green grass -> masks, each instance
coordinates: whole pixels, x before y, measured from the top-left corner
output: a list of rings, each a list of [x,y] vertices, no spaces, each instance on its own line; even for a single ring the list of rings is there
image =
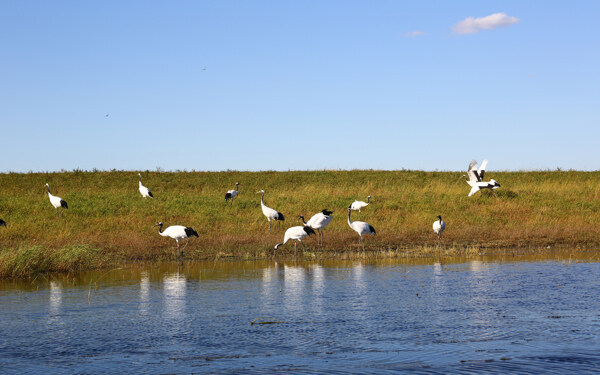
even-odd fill
[[[315,237],[306,240],[306,257],[325,257],[355,250],[358,237],[347,225],[346,208],[354,199],[365,200],[367,195],[373,195],[372,205],[363,210],[361,218],[376,228],[378,236],[365,238],[367,249],[392,256],[403,254],[419,256],[435,245],[437,240],[430,227],[440,213],[448,225],[443,239],[446,249],[491,248],[540,248],[561,246],[594,249],[600,244],[600,225],[598,219],[600,208],[600,172],[557,171],[535,172],[487,172],[486,178],[494,178],[502,185],[496,196],[486,191],[467,197],[470,188],[461,177],[463,172],[385,171],[358,170],[352,171],[232,172],[143,172],[143,182],[154,192],[155,200],[143,199],[137,189],[137,172],[91,172],[79,171],[56,173],[0,174],[0,217],[8,222],[8,228],[0,228],[0,276],[14,276],[37,272],[79,270],[136,261],[175,259],[174,240],[159,236],[154,225],[157,221],[194,227],[201,236],[191,240],[185,256],[194,259],[241,258],[246,259],[272,256],[274,244],[282,240],[284,231],[268,233],[268,224],[261,212],[258,190],[265,189],[265,204],[285,214],[286,219],[283,229],[297,224],[297,215],[304,214],[307,218],[326,207],[334,212],[334,219],[325,232],[325,247],[317,250]],[[44,185],[48,181],[53,193],[68,201],[70,209],[57,216],[49,202]],[[225,191],[233,188],[236,181],[241,182],[240,193],[231,208],[224,201]],[[280,248],[283,254],[293,251],[293,245]]]

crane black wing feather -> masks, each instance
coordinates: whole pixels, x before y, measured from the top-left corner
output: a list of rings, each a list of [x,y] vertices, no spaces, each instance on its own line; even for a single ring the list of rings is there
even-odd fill
[[[151,191],[149,189],[148,191],[148,195],[152,198],[154,198],[154,197]]]
[[[192,228],[191,227],[187,227],[185,228],[185,232],[188,238],[189,237],[193,237],[191,236],[199,237],[198,233]]]
[[[308,235],[316,234],[314,230],[312,228],[305,226],[303,228],[304,230],[307,234]]]
[[[278,216],[276,220],[283,221],[285,221],[284,215],[282,213],[278,212],[277,211]]]
[[[5,226],[6,228],[6,222],[4,220],[0,219],[0,226]]]
[[[374,226],[369,225],[369,229],[371,234],[376,234],[376,232],[374,228],[372,227]]]
[[[66,201],[62,199],[61,199],[60,203],[61,207],[62,207],[66,209],[68,209],[68,205]]]

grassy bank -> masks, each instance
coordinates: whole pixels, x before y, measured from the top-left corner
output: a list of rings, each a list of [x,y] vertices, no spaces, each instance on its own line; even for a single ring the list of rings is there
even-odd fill
[[[486,191],[467,198],[470,188],[461,177],[462,172],[380,171],[232,172],[144,172],[142,181],[154,192],[155,200],[143,199],[137,191],[137,172],[90,172],[74,171],[60,173],[0,174],[0,216],[9,226],[0,229],[0,276],[22,275],[33,272],[86,269],[129,261],[175,259],[174,240],[159,236],[154,225],[159,219],[167,225],[180,224],[194,227],[201,236],[191,240],[186,252],[187,258],[210,259],[227,257],[256,258],[271,256],[273,245],[283,238],[283,230],[269,234],[267,221],[261,213],[259,189],[266,190],[265,203],[286,215],[285,228],[296,224],[299,213],[309,216],[325,208],[334,210],[334,219],[325,232],[325,245],[322,250],[315,248],[316,238],[306,239],[307,255],[320,257],[355,250],[358,237],[346,224],[346,208],[354,199],[365,200],[367,195],[373,195],[373,203],[362,212],[361,219],[376,227],[377,237],[366,237],[367,249],[394,256],[400,253],[418,256],[428,251],[437,243],[430,226],[440,213],[448,224],[443,243],[450,250],[519,247],[540,248],[561,246],[594,249],[600,246],[600,172],[489,172],[485,178],[494,178],[502,184],[496,196]],[[53,193],[68,201],[69,209],[58,217],[49,202],[44,185],[48,181]],[[224,203],[225,191],[233,188],[235,181],[241,182],[240,192],[232,208]],[[284,253],[293,250],[293,245],[280,248]]]

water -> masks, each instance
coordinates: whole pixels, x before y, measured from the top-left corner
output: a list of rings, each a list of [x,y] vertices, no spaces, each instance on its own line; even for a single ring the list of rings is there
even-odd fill
[[[596,372],[600,371],[600,263],[523,259],[511,262],[488,260],[404,264],[397,261],[379,262],[284,263],[265,262],[170,264],[141,266],[133,269],[105,271],[16,282],[3,280],[0,286],[0,372],[4,374],[41,373],[268,373],[384,373],[391,372],[428,373],[534,373]]]

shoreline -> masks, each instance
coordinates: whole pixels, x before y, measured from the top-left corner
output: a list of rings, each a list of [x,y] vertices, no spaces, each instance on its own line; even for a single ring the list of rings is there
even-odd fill
[[[127,258],[114,253],[104,253],[99,249],[93,249],[80,245],[57,251],[50,255],[39,247],[19,248],[11,258],[6,257],[0,258],[0,279],[26,279],[42,275],[63,274],[71,274],[97,270],[108,270],[116,267],[125,269],[139,265],[166,263],[225,262],[268,261],[320,262],[335,261],[364,261],[401,259],[415,261],[427,259],[473,259],[505,257],[517,259],[524,256],[545,259],[554,255],[560,255],[563,259],[567,254],[575,260],[582,259],[600,262],[600,245],[576,248],[568,245],[559,245],[551,248],[534,246],[526,247],[518,247],[512,246],[500,247],[480,245],[470,246],[449,246],[440,248],[426,245],[391,248],[368,249],[364,252],[350,249],[334,250],[325,250],[309,248],[294,255],[293,249],[276,254],[264,251],[259,253],[236,255],[217,252],[200,256],[186,256],[182,258],[163,256],[139,258]]]

